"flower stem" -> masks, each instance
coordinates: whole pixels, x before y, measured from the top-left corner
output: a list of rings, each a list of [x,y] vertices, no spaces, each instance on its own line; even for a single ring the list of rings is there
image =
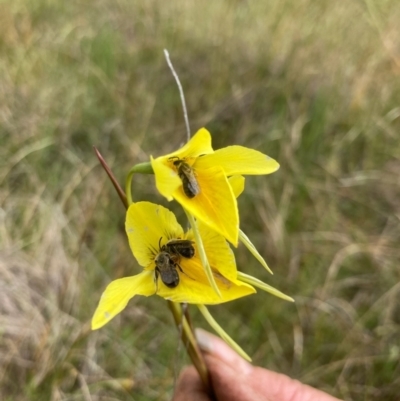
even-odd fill
[[[211,392],[212,388],[210,380],[209,373],[197,343],[196,339],[185,315],[189,315],[187,309],[184,316],[181,304],[176,303],[168,300],[168,306],[171,311],[175,321],[175,323],[181,336],[182,341],[191,359],[199,374],[204,385],[209,392]]]

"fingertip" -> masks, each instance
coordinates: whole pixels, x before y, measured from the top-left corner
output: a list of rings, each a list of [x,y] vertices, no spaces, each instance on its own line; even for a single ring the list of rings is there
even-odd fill
[[[218,337],[202,329],[196,329],[195,333],[200,349],[205,352],[212,355],[231,367],[233,369],[242,374],[249,374],[253,371],[253,366],[241,357],[231,348],[222,340]]]

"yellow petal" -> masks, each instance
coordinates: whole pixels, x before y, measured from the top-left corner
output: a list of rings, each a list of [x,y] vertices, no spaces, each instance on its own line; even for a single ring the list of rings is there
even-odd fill
[[[197,222],[197,223],[201,236],[204,248],[205,249],[210,266],[216,270],[222,275],[228,279],[234,281],[237,277],[237,271],[235,257],[229,245],[223,236],[200,221]]]
[[[156,186],[158,191],[171,202],[173,199],[173,194],[178,188],[182,186],[182,182],[175,170],[171,168],[164,157],[155,159],[150,155],[151,163],[155,176]]]
[[[243,176],[239,175],[235,175],[230,177],[229,177],[228,181],[231,186],[231,187],[236,198],[237,198],[240,196],[244,189],[245,185],[245,179]]]
[[[170,158],[175,157],[182,159],[187,159],[188,163],[191,165],[198,156],[208,154],[213,152],[211,145],[211,134],[204,128],[202,128],[183,147],[172,153],[154,159],[151,155],[150,158],[152,167],[154,172],[158,191],[170,201],[172,200],[173,194],[177,189],[177,188],[182,186],[182,182],[177,173],[176,168],[172,168],[173,164],[170,160]]]
[[[99,329],[107,323],[125,308],[131,298],[137,295],[149,296],[155,293],[154,277],[153,272],[145,271],[135,276],[128,277],[112,281],[107,287],[102,295],[97,308],[92,319],[91,329],[94,330]]]
[[[212,167],[205,170],[196,170],[196,178],[200,187],[200,193],[192,198],[188,198],[183,191],[182,186],[175,191],[174,197],[187,211],[219,233],[229,240],[233,245],[237,246],[238,240],[239,221],[237,203],[233,192],[223,171],[220,167]]]
[[[194,158],[203,155],[209,154],[213,152],[211,144],[211,136],[208,130],[204,128],[200,128],[196,133],[185,145],[176,151],[163,157],[164,158],[176,157],[183,158]]]
[[[175,302],[201,304],[217,304],[230,301],[256,292],[252,286],[238,280],[228,280],[216,271],[214,273],[215,279],[221,294],[221,297],[212,289],[205,274],[199,258],[195,256],[191,259],[182,258],[179,264],[183,272],[178,268],[178,272],[180,280],[178,285],[174,288],[170,288],[164,285],[159,277],[157,284],[157,295]]]
[[[161,237],[164,244],[166,240],[174,238],[183,238],[183,230],[177,221],[175,215],[170,211],[162,206],[147,202],[132,203],[127,212],[125,226],[129,241],[130,247],[135,257],[140,265],[145,267],[154,261],[154,257],[159,253],[159,244]]]
[[[197,169],[201,169],[213,166],[221,166],[224,170],[225,174],[229,176],[238,174],[249,175],[254,175],[269,174],[274,172],[279,169],[279,165],[275,160],[260,152],[255,150],[240,146],[230,146],[218,150],[211,154],[198,158],[193,166]]]
[[[196,255],[199,257],[205,273],[207,277],[209,283],[214,291],[221,297],[219,289],[217,285],[212,271],[211,266],[208,260],[206,252],[198,225],[197,221],[194,219],[192,215],[185,210],[187,216],[191,227],[191,231],[195,240],[196,248]]]

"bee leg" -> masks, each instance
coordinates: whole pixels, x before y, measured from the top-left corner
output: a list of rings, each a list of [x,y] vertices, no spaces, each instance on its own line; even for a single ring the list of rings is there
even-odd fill
[[[175,261],[175,266],[177,266],[181,272],[185,274],[180,265],[176,262]]]
[[[181,272],[191,279],[195,281],[195,279],[194,279],[188,275],[182,270],[181,266],[177,263],[175,263],[175,266],[177,266]]]
[[[158,282],[159,272],[157,267],[156,266],[155,273],[155,277],[154,281],[155,281],[156,290],[154,294],[153,295],[157,294],[158,290]]]

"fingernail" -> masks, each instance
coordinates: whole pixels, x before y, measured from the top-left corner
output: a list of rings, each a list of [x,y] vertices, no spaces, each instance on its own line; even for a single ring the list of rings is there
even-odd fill
[[[233,369],[243,374],[248,374],[253,370],[253,366],[242,358],[224,342],[224,341],[202,329],[195,329],[195,333],[198,344],[201,350],[206,352],[215,356],[227,364]]]
[[[196,328],[195,331],[195,335],[199,345],[200,349],[206,352],[213,353],[214,350],[213,345],[213,337],[214,337],[204,330]]]

